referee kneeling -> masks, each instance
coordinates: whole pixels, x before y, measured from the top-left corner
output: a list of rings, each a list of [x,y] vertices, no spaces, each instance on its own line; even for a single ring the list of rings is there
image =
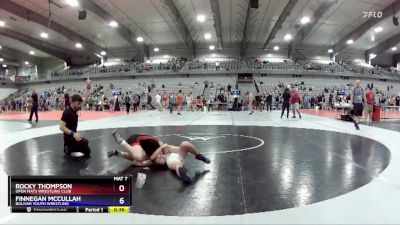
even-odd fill
[[[79,152],[84,153],[85,157],[89,157],[90,155],[89,141],[81,136],[77,131],[78,121],[78,117],[77,112],[81,109],[81,105],[83,101],[82,97],[79,95],[72,95],[70,106],[66,108],[62,115],[60,125],[60,129],[63,133],[64,139],[64,153],[69,156],[74,152]]]

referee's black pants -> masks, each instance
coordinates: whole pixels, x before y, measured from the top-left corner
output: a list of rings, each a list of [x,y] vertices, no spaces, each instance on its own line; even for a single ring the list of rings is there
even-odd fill
[[[32,121],[33,114],[35,114],[36,120],[37,123],[38,119],[38,104],[33,104],[31,108],[30,114],[29,121]]]

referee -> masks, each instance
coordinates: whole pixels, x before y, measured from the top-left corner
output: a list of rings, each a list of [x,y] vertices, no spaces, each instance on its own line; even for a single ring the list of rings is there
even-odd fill
[[[60,125],[60,129],[63,133],[64,141],[64,153],[69,156],[74,152],[79,152],[83,153],[85,157],[90,157],[90,152],[89,141],[81,136],[77,131],[78,121],[78,117],[77,113],[81,108],[83,100],[80,95],[72,95],[70,106],[66,108],[62,115]]]
[[[36,120],[37,123],[38,121],[38,106],[39,108],[38,100],[38,96],[35,90],[32,91],[32,97],[31,95],[32,101],[32,107],[31,105],[30,115],[28,121],[31,122],[32,120],[33,114],[35,114]]]

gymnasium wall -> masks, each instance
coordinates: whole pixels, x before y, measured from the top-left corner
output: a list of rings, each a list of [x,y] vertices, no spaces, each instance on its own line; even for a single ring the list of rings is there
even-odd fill
[[[47,58],[42,60],[42,62],[38,65],[37,69],[38,75],[38,79],[47,79],[51,78],[51,73],[55,71],[64,67],[64,61],[54,57],[49,57]]]
[[[19,90],[15,88],[0,88],[0,99],[6,98],[6,97],[15,92]]]
[[[381,56],[380,54],[378,58],[378,56],[372,60],[372,65],[376,65],[376,64],[380,66],[387,66],[385,67],[393,66],[392,63],[393,63],[392,59],[392,55],[388,54],[381,54]]]

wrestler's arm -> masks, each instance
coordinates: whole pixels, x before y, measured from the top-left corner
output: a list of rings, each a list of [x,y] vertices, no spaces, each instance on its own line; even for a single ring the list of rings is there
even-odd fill
[[[150,156],[150,160],[152,160],[152,161],[156,159],[154,158],[156,158],[158,154],[160,154],[163,149],[168,145],[166,144],[161,145],[158,149],[157,147],[157,150]]]
[[[150,160],[146,160],[141,162],[136,160],[133,160],[133,164],[134,166],[145,167],[152,165],[152,161]]]

